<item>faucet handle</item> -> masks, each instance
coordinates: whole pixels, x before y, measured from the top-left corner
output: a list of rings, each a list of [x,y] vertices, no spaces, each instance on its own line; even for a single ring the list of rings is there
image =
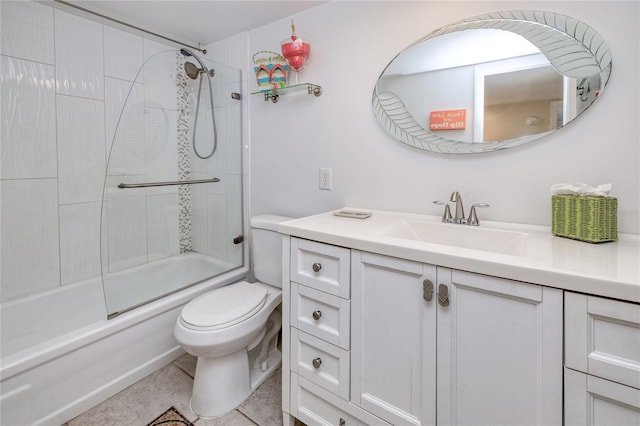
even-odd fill
[[[432,202],[434,203],[432,204],[440,205],[444,205],[445,209],[442,218],[442,222],[449,223],[453,222],[451,211],[449,206],[448,203],[441,201],[436,200]]]
[[[472,205],[471,208],[470,214],[467,220],[467,225],[477,226],[479,225],[479,221],[476,212],[476,207],[481,208],[485,208],[490,207],[490,205],[486,203],[478,203]]]

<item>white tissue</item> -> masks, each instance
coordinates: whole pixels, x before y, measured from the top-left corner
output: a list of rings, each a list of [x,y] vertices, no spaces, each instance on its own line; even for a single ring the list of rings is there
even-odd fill
[[[578,183],[568,184],[553,184],[550,189],[553,194],[563,194],[587,196],[608,197],[612,187],[612,184],[602,184],[595,187],[579,182]]]

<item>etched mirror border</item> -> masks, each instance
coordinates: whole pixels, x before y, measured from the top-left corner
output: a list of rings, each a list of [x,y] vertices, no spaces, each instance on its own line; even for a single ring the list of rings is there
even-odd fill
[[[481,15],[456,22],[434,31],[407,48],[442,35],[472,29],[497,29],[519,34],[537,47],[561,74],[574,78],[584,78],[599,74],[604,88],[609,80],[612,65],[611,54],[606,42],[598,32],[582,22],[568,16],[546,11],[505,11]],[[388,133],[401,142],[416,148],[434,152],[450,154],[480,153],[500,150],[524,144],[548,135],[552,130],[534,135],[529,135],[504,141],[485,143],[472,143],[450,140],[436,135],[426,130],[416,122],[406,109],[400,98],[389,92],[377,93],[377,81],[372,98],[372,107],[378,121]]]

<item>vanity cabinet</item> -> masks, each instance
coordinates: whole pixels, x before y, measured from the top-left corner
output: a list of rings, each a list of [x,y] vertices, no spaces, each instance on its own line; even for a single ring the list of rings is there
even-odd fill
[[[562,290],[470,273],[291,237],[288,244],[290,261],[285,272],[289,279],[284,286],[285,315],[283,377],[284,411],[309,425],[340,425],[363,424],[375,425],[470,424],[562,424]]]
[[[640,424],[640,305],[636,304],[569,292],[565,292],[566,359],[565,364],[565,425],[632,425],[636,426]]]
[[[290,238],[290,245],[288,272],[290,281],[282,287],[288,294],[284,295],[285,307],[289,311],[283,318],[283,343],[289,342],[289,351],[285,350],[283,370],[288,366],[291,371],[284,371],[283,390],[289,388],[291,401],[285,401],[283,407],[290,406],[290,414],[309,425],[386,425],[384,421],[350,402],[351,330],[351,249],[295,238]],[[282,391],[286,398],[288,392]]]
[[[562,290],[460,271],[369,253],[352,250],[352,330],[351,401],[392,424],[437,424],[442,425],[499,424],[562,424]]]

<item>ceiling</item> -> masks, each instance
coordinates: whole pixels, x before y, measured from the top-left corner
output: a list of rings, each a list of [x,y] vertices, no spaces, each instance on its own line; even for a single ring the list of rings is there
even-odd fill
[[[66,0],[71,4],[118,20],[175,40],[195,46],[208,44],[251,29],[257,28],[322,4],[327,1],[287,0],[276,1],[266,0],[249,1],[241,0],[112,0]],[[56,1],[53,5],[66,10],[73,11],[75,10]]]

